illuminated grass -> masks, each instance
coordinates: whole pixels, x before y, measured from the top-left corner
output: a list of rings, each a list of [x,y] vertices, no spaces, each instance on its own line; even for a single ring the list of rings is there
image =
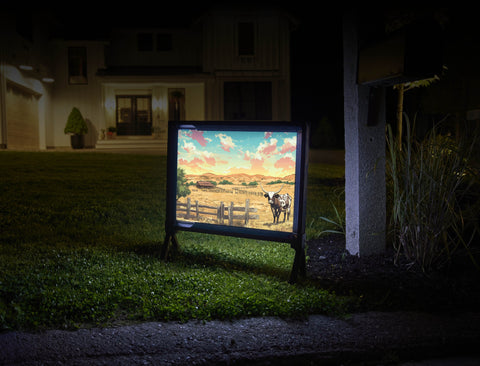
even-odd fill
[[[148,320],[223,319],[261,315],[300,316],[312,313],[340,313],[345,310],[347,300],[305,283],[290,286],[287,281],[293,260],[293,252],[288,244],[265,242],[190,233],[179,233],[180,251],[167,262],[159,260],[159,249],[164,238],[166,157],[115,154],[43,152],[39,153],[0,152],[1,183],[0,188],[0,329],[35,329],[86,326]],[[315,215],[319,205],[330,207],[330,201],[320,201],[329,195],[331,187],[318,188],[315,179],[321,179],[322,166],[313,166],[311,172],[314,183],[311,188],[317,197],[308,213]],[[342,169],[325,167],[328,178],[342,176]],[[319,222],[309,226],[307,234],[313,236],[323,229]]]

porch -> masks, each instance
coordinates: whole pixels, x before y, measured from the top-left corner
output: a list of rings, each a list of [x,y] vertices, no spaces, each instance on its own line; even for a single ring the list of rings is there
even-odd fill
[[[144,151],[152,151],[156,152],[160,154],[166,154],[167,150],[167,139],[161,139],[151,136],[117,136],[116,138],[110,139],[97,140],[95,147],[96,150],[115,151],[119,150]]]

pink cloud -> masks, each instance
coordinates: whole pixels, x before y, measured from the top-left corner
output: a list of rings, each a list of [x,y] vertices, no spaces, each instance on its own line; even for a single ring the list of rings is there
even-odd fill
[[[220,139],[221,147],[224,151],[230,152],[230,149],[234,148],[235,146],[231,137],[224,134],[219,134],[214,136],[217,137]]]
[[[272,132],[265,132],[264,139],[267,139],[271,137],[272,136]]]
[[[277,140],[275,139],[271,139],[269,142],[261,143],[259,146],[257,151],[262,154],[267,155],[273,154],[276,150],[277,146]]]
[[[254,171],[259,169],[263,169],[263,165],[264,161],[265,160],[261,159],[254,158],[250,160],[252,168]]]
[[[210,165],[216,165],[216,159],[212,156],[210,156],[206,154],[204,154],[203,156],[202,154],[203,161],[201,158],[197,157],[193,158],[191,161],[181,158],[177,161],[180,166],[184,166],[196,168],[206,163]]]
[[[194,150],[195,150],[195,145],[194,147],[193,143],[187,143],[184,139],[184,144],[182,148],[188,153],[189,153]]]
[[[294,152],[296,149],[296,139],[294,138],[286,138],[285,140],[284,138],[284,143],[281,148],[280,151],[281,154],[283,154],[287,152]]]
[[[181,158],[178,160],[178,164],[182,166],[193,167],[195,168],[204,162],[202,160],[196,157],[190,161],[188,161],[185,159]]]
[[[203,131],[193,130],[188,136],[192,138],[194,140],[198,142],[201,146],[205,147],[208,142],[203,136]]]
[[[210,165],[216,165],[216,161],[214,157],[210,157],[204,156],[205,162],[209,164]]]
[[[216,160],[213,154],[209,152],[205,151],[201,153],[201,156],[207,164],[212,165],[216,165]]]
[[[295,167],[295,163],[291,157],[287,156],[288,157],[283,157],[276,161],[274,165],[276,168],[281,169],[284,171],[287,171],[292,169]]]

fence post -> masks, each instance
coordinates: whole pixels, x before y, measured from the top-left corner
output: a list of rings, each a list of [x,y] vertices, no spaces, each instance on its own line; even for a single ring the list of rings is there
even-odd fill
[[[199,218],[199,205],[198,200],[195,201],[196,207],[196,220],[200,219]]]
[[[191,201],[191,199],[189,198],[187,198],[187,201],[186,214],[185,218],[190,218]]]
[[[245,225],[247,225],[249,220],[249,199],[246,199],[245,204]]]
[[[232,226],[233,224],[233,209],[234,205],[232,201],[230,205],[228,208],[228,215],[229,225]]]
[[[224,223],[224,203],[222,202],[220,203],[218,219],[221,225],[222,224]]]

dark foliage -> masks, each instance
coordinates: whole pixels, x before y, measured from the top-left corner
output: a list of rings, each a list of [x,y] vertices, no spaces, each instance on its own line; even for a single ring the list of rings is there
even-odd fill
[[[362,297],[356,310],[365,311],[379,310],[384,311],[397,311],[401,310],[410,311],[445,312],[476,311],[480,305],[480,270],[475,267],[467,254],[459,253],[448,268],[426,275],[417,265],[409,263],[403,258],[395,265],[393,250],[387,249],[384,254],[361,257],[350,255],[345,248],[345,237],[341,235],[328,235],[309,241],[307,251],[309,259],[307,266],[307,276],[322,288],[334,291],[339,295],[352,295]]]

